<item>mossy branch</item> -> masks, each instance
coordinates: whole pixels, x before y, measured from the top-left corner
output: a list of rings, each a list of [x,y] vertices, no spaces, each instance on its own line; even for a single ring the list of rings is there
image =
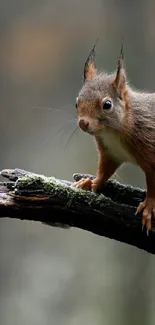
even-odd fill
[[[8,178],[9,181],[0,183],[0,218],[6,217],[37,221],[53,226],[66,228],[75,227],[128,244],[144,250],[155,255],[155,232],[154,227],[150,232],[149,236],[146,236],[146,232],[142,232],[141,225],[141,215],[135,216],[136,207],[145,197],[145,191],[129,186],[123,185],[111,180],[105,185],[101,193],[96,194],[89,191],[78,189],[71,186],[72,182],[57,179],[53,177],[47,177],[19,169],[7,170],[0,171],[3,177]],[[74,181],[83,177],[95,177],[92,175],[73,174]]]

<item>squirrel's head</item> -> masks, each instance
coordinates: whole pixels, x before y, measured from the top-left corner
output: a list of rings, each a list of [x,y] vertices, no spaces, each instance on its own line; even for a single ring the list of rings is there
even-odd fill
[[[83,85],[76,100],[76,104],[78,120],[79,127],[84,131],[89,133],[93,135],[98,134],[105,128],[110,128],[120,130],[122,126],[125,114],[126,104],[127,88],[126,75],[124,66],[123,53],[123,45],[121,48],[120,56],[118,61],[118,65],[115,73],[110,74],[98,73],[97,72],[94,61],[95,55],[95,44],[87,59],[84,68],[84,72]]]

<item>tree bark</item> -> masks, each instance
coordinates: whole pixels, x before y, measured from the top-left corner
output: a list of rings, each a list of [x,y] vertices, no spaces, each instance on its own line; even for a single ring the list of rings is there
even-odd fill
[[[141,215],[135,216],[136,207],[145,197],[145,191],[131,186],[126,186],[112,180],[109,180],[100,193],[92,193],[91,191],[78,189],[72,187],[72,182],[36,174],[20,169],[1,170],[1,175],[9,180],[0,183],[0,218],[8,217],[9,218],[15,218],[23,220],[37,221],[55,227],[61,227],[65,228],[76,227],[93,233],[97,235],[104,236],[111,239],[134,246],[155,255],[155,230],[153,227],[148,236],[144,230],[142,233],[141,220]],[[86,177],[95,178],[92,175],[73,174],[73,179],[77,181],[82,177]],[[153,226],[155,225],[153,220]]]

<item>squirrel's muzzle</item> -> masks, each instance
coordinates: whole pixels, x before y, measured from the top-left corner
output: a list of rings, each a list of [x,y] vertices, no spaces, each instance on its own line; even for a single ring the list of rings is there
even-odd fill
[[[78,123],[80,128],[81,128],[82,131],[87,132],[89,127],[89,122],[84,120],[85,119],[80,119]]]

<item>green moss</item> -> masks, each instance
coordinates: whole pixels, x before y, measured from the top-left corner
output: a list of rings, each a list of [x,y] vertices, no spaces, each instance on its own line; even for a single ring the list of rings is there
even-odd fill
[[[18,179],[15,184],[15,189],[19,190],[26,192],[26,190],[30,190],[34,191],[38,189],[44,190],[43,191],[45,195],[47,195],[56,197],[61,199],[65,197],[67,201],[67,206],[76,205],[78,205],[78,203],[83,204],[88,204],[89,206],[93,206],[93,208],[101,208],[101,207],[106,205],[106,206],[111,204],[111,199],[107,198],[102,194],[97,194],[87,190],[84,190],[66,185],[66,184],[62,183],[55,178],[53,177],[47,177],[39,175],[35,175],[31,174],[33,175],[27,175]]]

